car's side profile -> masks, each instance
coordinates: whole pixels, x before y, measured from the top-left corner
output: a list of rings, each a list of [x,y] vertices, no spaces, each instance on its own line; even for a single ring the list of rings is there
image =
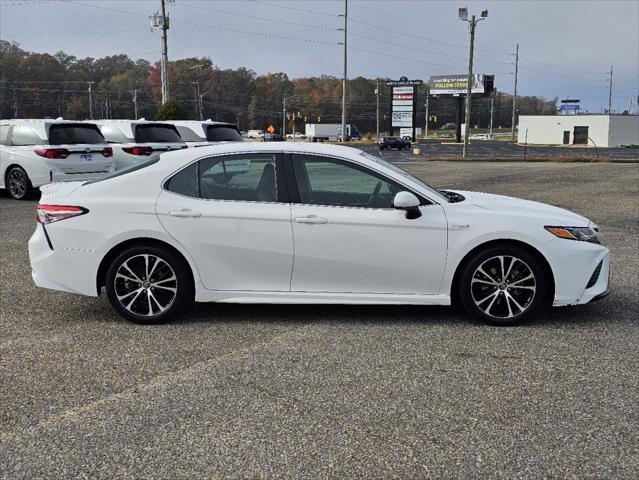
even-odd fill
[[[395,149],[393,148],[400,150],[409,149],[411,146],[410,140],[405,139],[407,138],[393,137],[381,137],[378,142],[380,150]]]
[[[44,187],[38,211],[39,224],[28,245],[34,280],[38,286],[97,297],[104,288],[112,305],[127,319],[143,323],[158,323],[175,316],[188,301],[251,303],[306,303],[448,305],[458,301],[472,314],[491,324],[506,325],[520,322],[548,304],[563,305],[586,303],[608,292],[609,254],[600,241],[598,227],[579,215],[544,204],[484,193],[438,191],[393,165],[357,149],[331,145],[230,143],[162,154],[159,160],[152,160],[94,182],[57,183]]]

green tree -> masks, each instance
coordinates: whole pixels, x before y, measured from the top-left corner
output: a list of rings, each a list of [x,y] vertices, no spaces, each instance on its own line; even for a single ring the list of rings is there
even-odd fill
[[[155,120],[185,120],[188,118],[187,113],[183,106],[178,103],[174,101],[169,101],[161,107],[159,109],[155,116]]]

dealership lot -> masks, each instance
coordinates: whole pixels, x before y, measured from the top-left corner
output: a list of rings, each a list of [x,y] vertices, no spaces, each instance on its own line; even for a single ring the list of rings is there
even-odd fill
[[[636,450],[639,392],[637,316],[639,312],[639,164],[578,163],[426,162],[394,151],[391,158],[435,186],[494,192],[550,203],[576,211],[598,222],[612,251],[612,295],[597,304],[557,309],[522,327],[499,329],[481,325],[447,308],[198,305],[179,322],[152,328],[125,323],[111,310],[104,297],[95,299],[36,289],[31,281],[26,246],[35,224],[35,201],[19,202],[0,196],[0,478],[127,477],[282,477],[397,477],[634,477],[639,467]]]

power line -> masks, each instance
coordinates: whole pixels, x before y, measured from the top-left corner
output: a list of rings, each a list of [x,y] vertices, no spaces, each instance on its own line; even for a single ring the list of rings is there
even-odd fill
[[[266,6],[272,6],[282,8],[299,12],[304,13],[319,15],[333,17],[339,17],[340,15],[303,8],[290,6],[291,5],[284,5],[272,2],[263,1],[255,0],[248,0],[254,3]]]

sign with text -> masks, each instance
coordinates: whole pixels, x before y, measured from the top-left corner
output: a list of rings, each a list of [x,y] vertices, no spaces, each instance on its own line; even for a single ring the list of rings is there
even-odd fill
[[[430,81],[431,86],[430,91],[430,95],[464,95],[467,93],[468,77],[466,74],[460,74],[458,75],[447,75],[431,76]],[[477,74],[472,76],[471,90],[471,94],[483,94],[484,90],[483,75]]]

